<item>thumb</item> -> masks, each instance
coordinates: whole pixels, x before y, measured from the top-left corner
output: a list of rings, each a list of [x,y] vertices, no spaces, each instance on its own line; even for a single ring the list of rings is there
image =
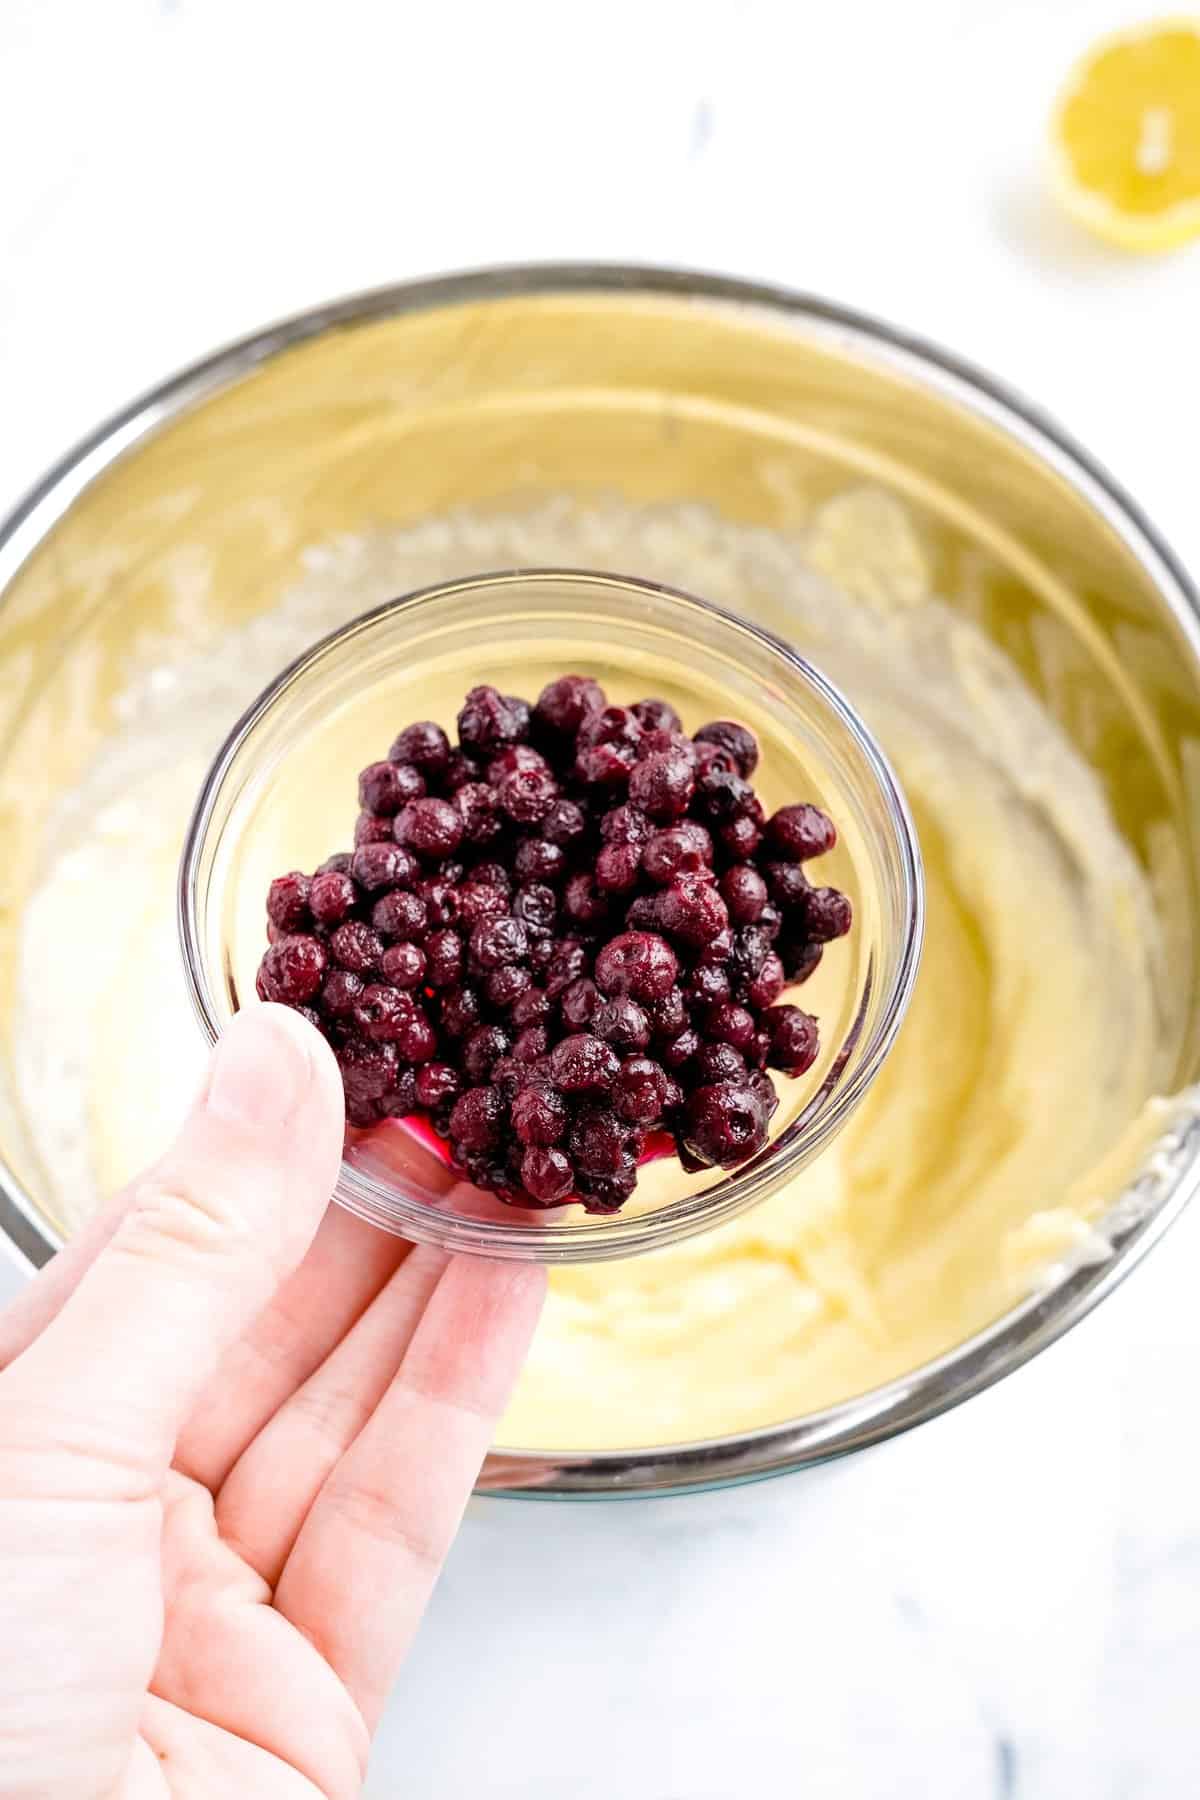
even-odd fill
[[[213,1056],[207,1080],[174,1146],[132,1188],[122,1221],[51,1323],[5,1372],[0,1388],[22,1422],[22,1443],[79,1451],[151,1477],[166,1471],[180,1430],[224,1351],[241,1335],[304,1256],[335,1184],[342,1141],[343,1102],[336,1064],[327,1044],[309,1024],[284,1007],[265,1005],[235,1016]]]

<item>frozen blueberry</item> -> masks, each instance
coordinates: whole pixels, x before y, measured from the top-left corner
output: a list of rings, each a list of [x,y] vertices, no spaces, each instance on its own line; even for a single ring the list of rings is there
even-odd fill
[[[574,981],[589,973],[590,961],[586,947],[579,939],[566,938],[559,941],[554,947],[545,969],[544,987],[547,994],[552,1000],[557,1000]]]
[[[561,1094],[551,1088],[538,1085],[526,1087],[515,1098],[512,1104],[511,1118],[513,1131],[521,1144],[547,1146],[561,1142],[568,1126],[568,1107]]]
[[[355,848],[371,844],[391,841],[393,834],[393,817],[380,815],[367,811],[359,812],[355,825],[353,837]]]
[[[635,843],[609,843],[602,848],[596,859],[594,877],[596,887],[603,893],[626,893],[634,890],[639,877],[641,862],[641,851]]]
[[[707,1166],[733,1167],[752,1156],[765,1145],[767,1138],[767,1113],[760,1096],[747,1080],[720,1082],[694,1090],[685,1103],[684,1112],[683,1139],[691,1153]]]
[[[528,968],[516,963],[501,966],[489,972],[484,979],[484,994],[489,1006],[497,1011],[504,1012],[511,1008],[524,992],[533,985],[533,978]]]
[[[560,1008],[564,1024],[573,1030],[581,1030],[589,1025],[600,1005],[600,994],[595,984],[590,978],[580,977],[569,985],[561,995]]]
[[[768,900],[767,884],[756,868],[748,863],[739,863],[726,870],[719,883],[720,892],[726,904],[731,922],[739,927],[756,922]]]
[[[761,1013],[773,1004],[785,986],[785,977],[783,965],[778,955],[773,950],[764,958],[757,974],[745,983],[744,996],[747,1006],[757,1013]]]
[[[455,927],[459,921],[461,906],[460,887],[447,878],[429,878],[420,882],[417,891],[425,905],[430,929],[437,930]]]
[[[295,934],[281,937],[269,947],[262,959],[259,974],[259,990],[262,998],[292,1004],[307,1001],[319,991],[328,965],[328,955],[325,947],[317,938],[307,934]]]
[[[715,721],[701,727],[694,735],[697,744],[711,744],[727,754],[741,777],[748,778],[755,770],[759,757],[758,745],[754,734],[742,725],[729,721]]]
[[[479,1086],[469,1089],[459,1097],[454,1106],[450,1119],[451,1135],[455,1144],[468,1151],[484,1151],[495,1147],[501,1140],[505,1125],[505,1107],[497,1090],[490,1086]]]
[[[470,752],[490,757],[512,744],[523,742],[528,738],[530,712],[491,686],[481,685],[471,689],[458,715],[457,726],[461,745]]]
[[[530,985],[513,1004],[511,1010],[512,1023],[518,1029],[543,1024],[548,1020],[553,1010],[553,1005],[544,989]]]
[[[321,1010],[335,1020],[349,1018],[362,997],[366,984],[361,974],[343,969],[335,969],[325,979],[320,991]]]
[[[381,952],[380,960],[381,971],[386,981],[399,990],[406,991],[419,987],[426,977],[427,961],[426,953],[418,946],[410,942],[400,942]]]
[[[603,815],[600,822],[600,834],[605,846],[642,846],[653,833],[654,827],[646,814],[637,807],[626,802],[608,809]]]
[[[415,858],[393,841],[389,823],[388,841],[369,842],[356,849],[351,864],[352,875],[361,887],[371,893],[396,887],[406,888],[421,875]]]
[[[379,816],[390,817],[396,814],[404,805],[425,795],[426,785],[422,774],[413,766],[384,760],[369,765],[360,773],[358,788],[359,805],[365,810]]]
[[[727,1044],[740,1051],[745,1049],[750,1043],[755,1031],[755,1018],[747,1009],[734,1003],[725,1002],[712,1007],[703,1017],[702,1028],[705,1038],[712,1042]]]
[[[636,764],[629,778],[629,800],[654,821],[673,821],[686,812],[694,791],[695,779],[691,762],[680,750],[672,749],[652,755]]]
[[[723,821],[717,826],[717,840],[728,856],[737,861],[744,861],[754,856],[762,844],[762,831],[755,819],[747,814]]]
[[[494,1065],[508,1054],[511,1044],[510,1036],[498,1025],[486,1024],[475,1027],[464,1039],[461,1056],[461,1062],[465,1074],[473,1083],[486,1083],[491,1077]]]
[[[573,736],[589,713],[602,711],[607,703],[604,691],[596,681],[579,675],[565,675],[546,685],[541,692],[535,708],[535,721],[555,733]]]
[[[837,842],[837,833],[832,821],[823,810],[810,803],[796,803],[779,808],[771,817],[766,826],[766,836],[774,848],[784,856],[799,861],[809,860],[828,852]]]
[[[316,875],[310,885],[308,902],[313,918],[319,924],[332,927],[342,922],[356,906],[360,896],[357,885],[349,874],[330,871]]]
[[[472,929],[470,937],[470,957],[473,968],[486,972],[497,969],[508,964],[521,961],[528,955],[528,933],[524,923],[510,914],[496,918],[484,920]]]
[[[519,887],[512,901],[513,916],[525,924],[527,928],[548,929],[553,928],[558,912],[558,899],[552,887],[547,884],[538,882],[526,882]]]
[[[707,943],[729,924],[729,916],[725,903],[716,889],[710,882],[694,877],[679,877],[663,890],[658,902],[658,922],[665,933],[686,945],[697,947]]]
[[[817,1019],[795,1006],[783,1005],[770,1008],[764,1015],[764,1025],[770,1037],[769,1065],[791,1076],[800,1076],[811,1067],[819,1051],[819,1031]]]
[[[797,938],[783,936],[778,939],[778,949],[786,980],[789,984],[798,985],[807,980],[821,963],[823,955],[823,946],[819,943],[814,943],[803,937]]]
[[[563,798],[555,802],[541,823],[540,834],[546,841],[560,847],[564,847],[572,843],[585,832],[587,821],[581,807],[574,801]]]
[[[463,883],[459,890],[459,903],[458,920],[463,928],[471,929],[485,920],[500,917],[509,911],[508,898],[501,887],[473,879]]]
[[[684,997],[690,1009],[702,1012],[731,999],[732,987],[727,965],[697,964],[684,985]]]
[[[460,819],[462,840],[475,848],[487,844],[500,835],[504,821],[497,792],[485,783],[466,783],[453,794],[452,804]]]
[[[275,880],[270,885],[267,902],[267,914],[269,919],[282,933],[296,932],[311,921],[308,909],[310,878],[298,871],[294,871]]]
[[[681,1069],[695,1057],[701,1047],[701,1037],[695,1029],[688,1027],[670,1040],[662,1044],[658,1053],[665,1067],[673,1071]]]
[[[550,1034],[546,1025],[531,1025],[525,1027],[518,1032],[513,1044],[512,1057],[515,1062],[523,1064],[538,1064],[547,1058],[550,1046]]]
[[[446,733],[433,721],[420,721],[406,727],[395,740],[389,752],[389,759],[397,764],[410,765],[419,770],[427,779],[435,781],[446,773],[450,764],[451,748]]]
[[[391,891],[376,901],[371,913],[371,922],[374,929],[386,937],[402,941],[420,941],[426,934],[428,923],[428,913],[425,901],[415,893],[404,891]]]
[[[682,722],[678,713],[670,704],[660,698],[650,698],[633,704],[632,712],[646,731],[662,730],[673,732],[682,732]]]
[[[448,1102],[455,1102],[461,1090],[462,1084],[459,1074],[450,1064],[443,1062],[428,1062],[416,1071],[414,1079],[414,1101],[431,1113]]]
[[[717,1041],[703,1044],[696,1056],[694,1073],[698,1085],[708,1085],[745,1078],[746,1062],[742,1054],[729,1043]]]
[[[823,944],[844,936],[850,931],[852,923],[852,905],[846,895],[830,886],[809,889],[804,908],[804,925],[810,941]]]
[[[611,1087],[619,1066],[619,1060],[610,1046],[594,1035],[585,1032],[573,1034],[561,1040],[550,1053],[551,1075],[557,1087],[568,1093],[606,1091]]]
[[[385,983],[376,983],[366,986],[353,1012],[355,1026],[363,1036],[377,1042],[398,1042],[404,1035],[413,1013],[414,1004],[410,996]]]
[[[454,803],[435,797],[428,797],[409,802],[398,815],[394,829],[396,841],[404,847],[423,857],[439,860],[451,856],[463,840],[464,830],[462,819],[456,803],[459,795]]]
[[[394,1085],[398,1068],[397,1047],[389,1042],[373,1042],[352,1035],[337,1050],[337,1058],[347,1100],[378,1100]]]
[[[609,907],[608,897],[599,889],[593,872],[581,869],[568,878],[563,894],[562,910],[565,916],[577,927],[592,929],[607,917]]]
[[[576,1175],[568,1158],[557,1148],[535,1146],[527,1148],[522,1157],[520,1168],[521,1184],[530,1197],[544,1205],[551,1205],[566,1198],[572,1191]]]
[[[482,1007],[478,991],[471,985],[463,985],[446,991],[440,995],[439,1020],[443,1033],[453,1039],[465,1039],[480,1022]]]
[[[349,920],[334,928],[329,940],[329,951],[333,960],[340,968],[360,974],[364,974],[380,965],[383,954],[383,944],[379,934],[363,921]]]
[[[674,952],[663,937],[647,932],[626,932],[611,940],[600,952],[596,960],[595,979],[601,991],[607,995],[628,995],[639,1001],[659,1000],[674,986],[678,972],[678,962]]]
[[[667,885],[681,875],[701,875],[712,866],[713,854],[712,839],[704,827],[690,821],[657,832],[646,841],[642,854],[642,866],[650,880],[659,885]]]
[[[514,868],[517,879],[523,883],[553,884],[560,881],[566,869],[567,857],[562,847],[537,837],[522,840],[515,853]]]
[[[613,1085],[612,1097],[614,1110],[623,1121],[637,1126],[648,1127],[658,1122],[663,1116],[675,1085],[660,1064],[642,1055],[631,1055],[623,1062]]]
[[[543,820],[549,813],[560,795],[557,780],[548,769],[527,768],[514,770],[505,777],[498,790],[501,805],[506,815],[517,824],[528,826]]]
[[[465,957],[462,941],[454,930],[444,929],[429,935],[425,941],[424,949],[426,962],[425,979],[430,987],[437,989],[453,989],[459,987],[463,976]]]
[[[568,1151],[578,1173],[593,1176],[613,1176],[627,1164],[629,1134],[627,1125],[610,1109],[601,1107],[584,1107],[577,1113],[570,1126],[567,1142]]]
[[[645,1050],[651,1037],[649,1020],[641,1007],[628,996],[609,998],[598,1005],[591,1020],[591,1031],[609,1044],[622,1056]]]

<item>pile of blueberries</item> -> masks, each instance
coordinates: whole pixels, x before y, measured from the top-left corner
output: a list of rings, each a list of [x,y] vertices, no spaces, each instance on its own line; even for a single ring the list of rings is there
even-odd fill
[[[767,1069],[798,1077],[812,1065],[819,1048],[817,1020],[778,997],[813,973],[827,943],[851,929],[851,905],[840,891],[810,883],[804,865],[833,847],[836,828],[821,809],[801,801],[766,817],[749,779],[758,764],[758,742],[742,724],[718,720],[687,736],[676,711],[661,699],[613,707],[595,680],[569,674],[549,683],[534,706],[484,685],[471,689],[457,718],[457,746],[431,721],[407,726],[384,759],[362,770],[354,852],[333,855],[311,876],[295,871],[272,882],[267,903],[269,944],[257,976],[258,995],[299,1009],[331,1042],[342,1073],[349,1125],[366,1129],[387,1118],[427,1114],[465,1178],[516,1205],[550,1206],[575,1198],[590,1212],[616,1212],[632,1194],[650,1133],[668,1133],[685,1168],[738,1165],[763,1147],[778,1099]]]

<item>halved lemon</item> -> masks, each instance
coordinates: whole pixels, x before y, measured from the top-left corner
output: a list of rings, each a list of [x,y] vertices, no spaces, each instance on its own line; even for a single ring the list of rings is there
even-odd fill
[[[1110,241],[1137,252],[1170,249],[1200,233],[1200,20],[1180,19],[1141,25],[1102,40],[1083,57],[1069,78],[1054,111],[1051,132],[1055,185],[1066,207],[1084,225]]]

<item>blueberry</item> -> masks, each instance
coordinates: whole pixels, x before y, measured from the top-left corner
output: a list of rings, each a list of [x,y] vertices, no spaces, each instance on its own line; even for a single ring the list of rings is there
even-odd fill
[[[706,1166],[732,1167],[752,1156],[767,1142],[767,1113],[761,1097],[748,1080],[720,1082],[695,1089],[685,1103],[683,1137],[688,1149]]]

